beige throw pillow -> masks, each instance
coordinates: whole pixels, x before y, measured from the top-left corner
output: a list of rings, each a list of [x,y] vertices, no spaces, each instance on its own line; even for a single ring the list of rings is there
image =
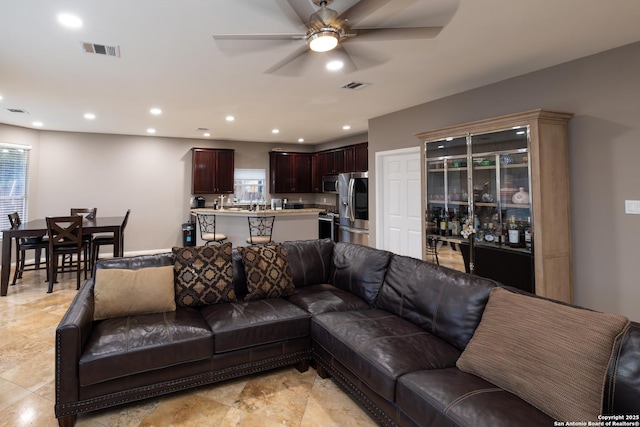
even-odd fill
[[[606,372],[611,358],[615,342],[629,323],[628,319],[622,316],[589,311],[515,293],[496,287],[492,292],[480,323],[471,340],[457,362],[459,369],[476,375],[520,397],[557,420],[595,421],[601,413]]]
[[[133,315],[155,313],[175,310],[173,265],[163,267],[154,267],[135,270],[127,269],[97,269],[95,274],[94,297],[94,320]]]

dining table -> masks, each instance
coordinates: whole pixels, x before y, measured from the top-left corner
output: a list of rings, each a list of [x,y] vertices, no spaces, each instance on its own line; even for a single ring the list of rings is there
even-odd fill
[[[0,296],[6,296],[8,291],[9,280],[11,268],[11,260],[12,242],[15,237],[42,237],[48,234],[46,218],[28,221],[16,227],[6,229],[2,230],[2,248],[0,272]],[[89,234],[107,232],[113,232],[114,238],[114,257],[122,256],[123,251],[122,238],[122,224],[125,216],[106,217],[84,218],[82,227],[83,229],[83,234]]]

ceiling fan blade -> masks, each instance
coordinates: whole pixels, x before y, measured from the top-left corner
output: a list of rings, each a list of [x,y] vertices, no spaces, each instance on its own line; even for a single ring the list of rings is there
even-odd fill
[[[401,40],[408,40],[431,39],[436,37],[444,27],[407,27],[405,28],[375,28],[353,29],[349,31],[358,35],[352,40],[357,41],[378,41]]]
[[[307,53],[309,52],[308,46],[305,43],[293,52],[263,72],[265,74],[279,74],[292,76],[299,75],[302,67],[301,62],[300,66],[296,67],[291,66],[287,67],[286,66],[291,63],[296,62]],[[284,67],[288,68],[279,73]]]
[[[343,62],[343,66],[342,71],[346,73],[350,73],[358,70],[358,67],[354,61],[352,57],[343,46],[339,47],[326,53],[326,55],[331,61],[338,60]]]
[[[279,34],[276,33],[272,34],[215,34],[211,36],[216,40],[300,40],[305,38],[305,34],[297,34],[285,33]]]
[[[286,1],[299,18],[302,23],[307,24],[311,15],[318,10],[307,0],[286,0]]]
[[[384,5],[390,2],[390,0],[360,0],[360,1],[341,14],[338,19],[341,21],[346,19],[349,27],[357,26],[358,23],[377,10]]]

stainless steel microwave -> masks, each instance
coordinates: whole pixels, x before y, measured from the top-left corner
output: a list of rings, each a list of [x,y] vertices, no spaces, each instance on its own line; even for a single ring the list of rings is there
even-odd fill
[[[322,193],[328,193],[339,194],[338,183],[339,179],[339,175],[330,175],[322,177]]]

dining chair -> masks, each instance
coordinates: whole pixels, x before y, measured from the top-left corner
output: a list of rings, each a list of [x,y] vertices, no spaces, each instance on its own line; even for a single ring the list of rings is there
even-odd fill
[[[97,214],[97,208],[70,208],[70,215],[78,215],[83,217],[87,219],[92,219],[96,218]],[[89,261],[92,248],[92,243],[93,235],[89,233],[83,235],[83,239],[85,243],[85,253],[84,259]]]
[[[71,265],[75,266],[77,279],[77,289],[79,289],[81,280],[80,275],[82,267],[85,273],[85,280],[87,277],[87,272],[86,268],[87,260],[82,258],[83,253],[86,253],[85,249],[87,244],[83,238],[82,229],[83,217],[75,215],[64,217],[47,217],[46,219],[49,242],[49,282],[48,293],[53,292],[53,284],[57,282],[58,264],[58,260],[59,256],[69,256],[72,260],[74,253],[76,256],[76,262]]]
[[[272,235],[275,216],[256,216],[254,217],[248,217],[249,229],[249,236],[246,240],[246,242],[252,245],[264,245],[272,242]]]
[[[109,245],[114,246],[114,254],[115,252],[115,235],[112,233],[96,233],[91,242],[91,258],[89,268],[92,275],[94,267],[99,257],[99,251],[101,246]],[[121,226],[120,241],[120,245],[123,249],[124,235],[124,231],[126,227],[131,210],[129,209],[126,213]]]
[[[211,243],[216,243],[220,244],[226,240],[227,240],[227,236],[223,234],[216,232],[216,214],[206,214],[198,213],[197,218],[199,225],[201,238],[205,243],[205,245],[209,245]]]
[[[48,279],[48,241],[40,237],[15,237],[16,255],[16,264],[12,285],[16,284],[17,279],[21,279],[24,271],[40,270],[41,253],[44,248],[45,254],[45,266],[47,273],[47,281]],[[21,224],[21,220],[18,212],[9,213],[8,216],[11,228],[18,228]],[[34,250],[34,263],[26,263],[26,250]]]

